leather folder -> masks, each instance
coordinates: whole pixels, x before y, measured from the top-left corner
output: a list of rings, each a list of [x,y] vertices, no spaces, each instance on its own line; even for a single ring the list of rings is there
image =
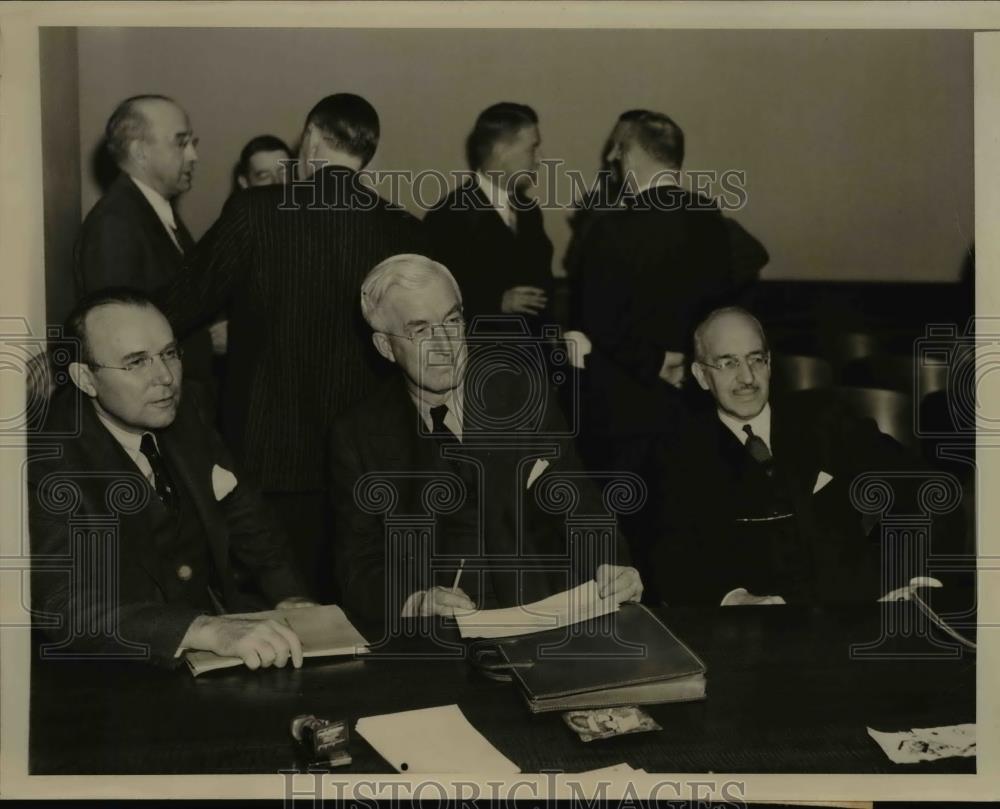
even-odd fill
[[[505,640],[498,647],[500,657],[505,661],[533,713],[698,700],[706,698],[706,666],[658,617],[641,604],[624,604],[617,612],[588,622]]]

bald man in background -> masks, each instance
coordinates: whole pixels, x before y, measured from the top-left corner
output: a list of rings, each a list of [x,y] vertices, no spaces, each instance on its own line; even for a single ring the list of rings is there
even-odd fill
[[[129,286],[151,295],[167,285],[179,272],[186,256],[195,248],[195,242],[176,210],[177,199],[191,188],[197,159],[196,142],[188,115],[176,102],[166,96],[149,94],[130,97],[120,103],[107,122],[105,132],[106,148],[121,172],[85,218],[74,248],[76,293],[79,298],[108,287]],[[183,342],[186,374],[214,393],[216,387],[212,372],[212,344],[208,329],[202,328],[190,334]]]

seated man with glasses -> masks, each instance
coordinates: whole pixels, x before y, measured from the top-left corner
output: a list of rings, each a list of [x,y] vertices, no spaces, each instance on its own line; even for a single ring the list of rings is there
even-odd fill
[[[636,569],[627,566],[623,544],[613,530],[596,542],[569,540],[569,515],[599,514],[604,528],[609,521],[599,492],[583,471],[555,399],[546,382],[544,360],[525,344],[492,337],[474,350],[465,334],[461,294],[453,275],[442,265],[420,255],[401,254],[383,261],[370,272],[361,287],[361,308],[378,352],[400,371],[335,422],[331,450],[332,501],[336,516],[337,561],[345,607],[362,620],[385,625],[407,616],[451,614],[454,608],[511,607],[530,603],[596,577],[602,597],[639,600],[643,587]]]
[[[256,488],[236,466],[214,429],[202,418],[196,386],[182,389],[181,352],[167,319],[141,291],[109,287],[82,300],[67,320],[67,333],[79,354],[67,367],[72,383],[53,398],[44,429],[33,438],[28,473],[33,580],[32,606],[37,619],[65,653],[143,659],[162,665],[176,665],[186,648],[242,658],[248,668],[302,664],[301,643],[291,628],[275,621],[227,617],[222,612],[309,605],[301,578],[290,562],[286,537],[262,507]]]
[[[666,603],[741,604],[815,603],[877,599],[880,594],[878,532],[851,503],[849,489],[859,473],[917,469],[919,464],[895,440],[880,432],[873,421],[857,419],[831,397],[797,396],[770,401],[770,355],[761,323],[745,309],[729,307],[713,311],[695,330],[692,372],[700,387],[711,394],[715,407],[691,415],[663,441],[658,453],[658,482],[651,487],[659,501],[659,535],[652,555],[657,586]]]

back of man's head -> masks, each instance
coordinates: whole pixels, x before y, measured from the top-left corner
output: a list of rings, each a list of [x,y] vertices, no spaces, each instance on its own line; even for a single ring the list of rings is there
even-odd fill
[[[679,170],[683,164],[685,152],[685,144],[683,131],[671,118],[661,113],[643,110],[638,110],[623,114],[619,121],[628,124],[624,140],[633,142],[655,161],[668,168]],[[626,120],[625,115],[630,115]]]
[[[320,133],[334,148],[360,159],[362,166],[366,165],[375,154],[380,136],[380,124],[377,112],[369,102],[360,96],[349,93],[337,93],[324,98],[313,107],[306,119],[306,126],[314,126]]]
[[[144,105],[153,102],[161,102],[176,103],[169,97],[157,94],[145,94],[131,97],[121,102],[116,108],[106,123],[105,132],[105,140],[107,149],[112,158],[119,167],[124,167],[129,158],[129,146],[134,141],[148,137],[150,123],[143,110]]]
[[[526,126],[538,126],[538,116],[532,108],[526,105],[512,102],[500,102],[489,107],[480,113],[466,143],[466,154],[469,167],[476,172],[483,167],[495,144],[502,140],[510,138]]]

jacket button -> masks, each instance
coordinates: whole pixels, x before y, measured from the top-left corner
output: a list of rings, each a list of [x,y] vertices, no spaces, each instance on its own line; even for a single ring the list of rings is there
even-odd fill
[[[193,569],[187,564],[179,566],[176,572],[178,577],[182,581],[188,581],[192,578],[193,574]]]

